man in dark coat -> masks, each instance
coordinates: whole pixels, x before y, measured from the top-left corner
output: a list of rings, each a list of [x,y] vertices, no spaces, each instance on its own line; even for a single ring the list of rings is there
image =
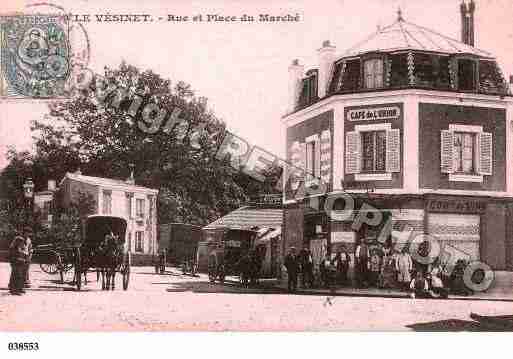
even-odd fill
[[[356,281],[357,287],[366,287],[368,284],[368,279],[367,277],[368,273],[369,257],[370,257],[369,253],[369,249],[365,241],[366,240],[361,240],[358,244],[355,250],[355,267]]]
[[[11,274],[9,284],[9,290],[12,295],[21,295],[25,293],[24,287],[26,278],[26,272],[30,255],[31,255],[31,244],[29,239],[17,235],[11,243],[9,249],[9,259],[11,266]]]
[[[304,289],[308,287],[312,288],[314,283],[313,270],[313,259],[310,251],[308,247],[304,247],[301,251],[299,257],[300,257],[300,261],[302,277],[302,285]]]
[[[288,278],[288,288],[289,292],[295,292],[297,288],[297,280],[299,268],[299,260],[297,256],[295,247],[291,247],[288,254],[285,258],[284,264],[287,270]]]

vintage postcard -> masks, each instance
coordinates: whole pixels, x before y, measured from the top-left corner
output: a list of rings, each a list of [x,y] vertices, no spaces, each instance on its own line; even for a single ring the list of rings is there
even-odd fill
[[[510,0],[476,0],[180,1],[8,1],[0,6],[0,331],[12,333],[28,332],[333,331],[513,331],[513,30],[511,23],[513,4]],[[37,351],[38,342],[9,342],[8,351]]]

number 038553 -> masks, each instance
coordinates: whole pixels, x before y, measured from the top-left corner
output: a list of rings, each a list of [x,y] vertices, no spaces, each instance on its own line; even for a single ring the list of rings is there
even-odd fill
[[[11,351],[38,351],[39,349],[39,344],[36,342],[12,342],[8,343],[8,350]]]

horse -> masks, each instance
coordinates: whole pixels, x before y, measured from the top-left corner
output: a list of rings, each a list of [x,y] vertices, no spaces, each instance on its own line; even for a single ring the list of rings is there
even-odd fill
[[[102,280],[102,290],[115,290],[115,276],[117,269],[121,266],[123,259],[123,244],[117,235],[110,233],[105,236],[104,240],[100,243],[99,250],[100,263],[101,263],[100,269]]]

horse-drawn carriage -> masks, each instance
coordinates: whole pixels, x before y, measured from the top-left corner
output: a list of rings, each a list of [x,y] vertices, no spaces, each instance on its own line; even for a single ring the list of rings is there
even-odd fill
[[[131,258],[126,243],[127,222],[123,217],[100,215],[92,215],[87,218],[84,225],[83,238],[81,244],[74,248],[74,278],[77,289],[81,289],[83,275],[87,285],[87,278],[86,276],[88,271],[96,271],[101,277],[103,290],[115,289],[115,276],[117,272],[122,274],[123,289],[127,290],[129,286]]]

